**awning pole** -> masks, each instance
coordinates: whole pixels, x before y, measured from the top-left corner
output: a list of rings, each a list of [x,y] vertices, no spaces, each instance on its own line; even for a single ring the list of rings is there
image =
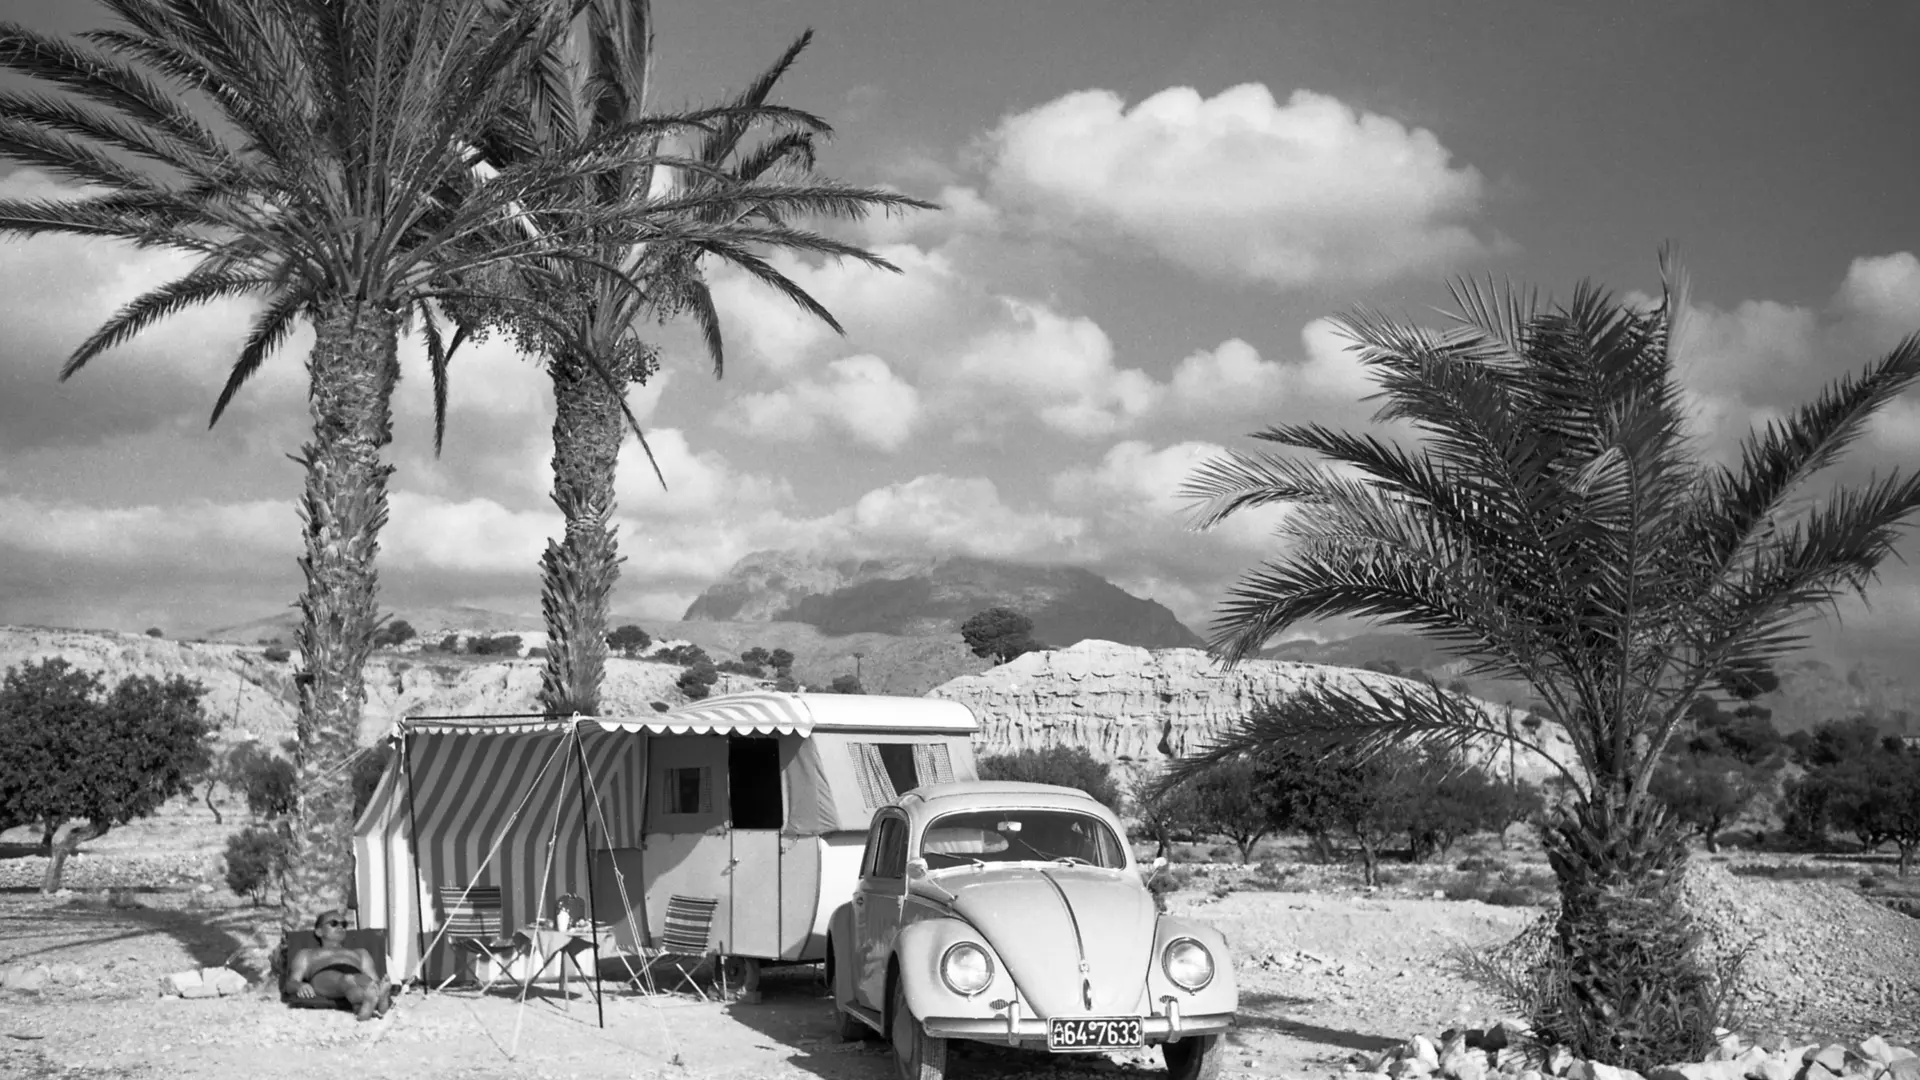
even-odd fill
[[[423,975],[420,979],[424,997],[429,991],[430,979],[424,977],[425,953],[424,908],[421,897],[420,870],[420,850],[415,807],[411,744],[412,733],[403,726],[401,735],[403,768],[407,785],[407,801],[411,864],[411,886],[415,901],[414,923],[417,959],[415,970]]]
[[[599,937],[595,897],[589,804],[586,787],[588,765],[579,723],[576,719],[573,729],[578,775],[579,798],[583,831],[583,845],[586,863],[588,928],[594,959],[594,978],[596,1005],[599,1027],[604,1028],[604,1013],[603,990],[600,968]]]

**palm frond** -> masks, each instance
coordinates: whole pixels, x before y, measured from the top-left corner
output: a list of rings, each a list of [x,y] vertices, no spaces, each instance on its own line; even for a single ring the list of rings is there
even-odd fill
[[[125,305],[76,348],[61,368],[59,378],[64,381],[95,357],[131,339],[150,326],[191,307],[217,300],[254,294],[269,286],[272,280],[256,272],[221,263],[204,264],[176,280],[151,290]]]
[[[1578,788],[1583,786],[1571,765],[1560,761],[1539,742],[1511,729],[1478,703],[1434,686],[1401,679],[1363,680],[1360,693],[1340,683],[1322,681],[1278,699],[1221,732],[1201,750],[1169,764],[1169,779],[1177,780],[1227,760],[1286,748],[1314,754],[1338,747],[1363,761],[1399,746],[1412,746],[1457,756],[1484,742],[1505,741],[1540,756]]]
[[[294,329],[305,299],[300,293],[284,292],[275,297],[255,318],[243,347],[218,396],[209,419],[208,428],[215,426],[242,386],[256,374],[270,355],[277,351]]]

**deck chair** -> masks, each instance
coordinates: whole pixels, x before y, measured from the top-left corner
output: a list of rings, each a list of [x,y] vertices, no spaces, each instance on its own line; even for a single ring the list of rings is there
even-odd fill
[[[665,913],[665,925],[653,957],[654,962],[664,961],[679,973],[681,982],[690,987],[706,1001],[707,997],[691,974],[715,955],[711,940],[712,923],[719,900],[711,898],[689,897],[675,894],[670,896]]]
[[[352,1010],[353,1005],[343,999],[325,998],[303,998],[285,991],[284,980],[292,953],[297,950],[320,945],[319,937],[311,931],[296,931],[283,937],[271,960],[270,976],[279,987],[281,1002],[293,1008],[338,1009]],[[344,947],[364,949],[371,955],[375,967],[374,976],[382,982],[386,982],[387,946],[387,932],[383,927],[346,930],[343,940]]]
[[[502,889],[498,886],[441,886],[438,890],[445,939],[450,948],[476,966],[484,961],[490,970],[480,989],[484,994],[506,973],[519,952],[518,942],[503,933]],[[443,989],[461,975],[457,969],[436,989]]]

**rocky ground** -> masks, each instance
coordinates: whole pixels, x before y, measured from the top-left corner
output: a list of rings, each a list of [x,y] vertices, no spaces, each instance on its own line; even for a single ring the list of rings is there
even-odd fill
[[[72,861],[66,896],[43,897],[35,890],[45,861],[24,853],[20,831],[1,837],[0,889],[0,972],[31,972],[29,989],[0,989],[0,1077],[208,1077],[216,1080],[339,1072],[370,1078],[584,1077],[745,1077],[880,1080],[893,1072],[882,1046],[834,1040],[828,999],[811,968],[771,974],[761,1004],[704,1002],[690,995],[608,994],[604,1030],[589,998],[562,1001],[549,987],[522,1008],[506,996],[408,994],[388,1020],[356,1025],[349,1015],[288,1010],[263,991],[199,1001],[160,996],[158,981],[172,972],[220,964],[274,927],[277,912],[244,906],[219,882],[218,842],[237,822],[215,825],[203,807],[176,801],[156,820],[113,832]],[[1265,867],[1186,863],[1169,907],[1216,924],[1229,938],[1237,964],[1243,1013],[1230,1041],[1229,1078],[1328,1077],[1422,1035],[1484,1023],[1506,1011],[1493,994],[1454,973],[1459,953],[1495,950],[1543,915],[1543,908],[1443,899],[1485,888],[1484,873],[1459,870],[1485,861],[1514,864],[1499,880],[1537,886],[1536,851],[1484,841],[1431,868],[1391,867],[1389,887],[1370,893],[1355,887],[1350,869],[1292,864],[1290,851],[1265,851]],[[1920,1046],[1920,922],[1877,907],[1837,881],[1732,875],[1748,856],[1703,857],[1690,889],[1716,943],[1752,945],[1746,984],[1759,1038],[1783,1034],[1808,1043],[1882,1035],[1895,1044]],[[958,1052],[957,1075],[1083,1078],[1121,1073],[1159,1074],[1158,1054],[1062,1059],[971,1045]]]

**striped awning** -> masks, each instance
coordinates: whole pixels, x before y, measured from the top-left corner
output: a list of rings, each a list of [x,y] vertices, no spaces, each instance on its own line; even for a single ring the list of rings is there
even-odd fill
[[[561,719],[527,715],[499,716],[408,717],[399,722],[395,733],[500,735],[541,733],[561,734],[577,725],[592,725],[609,732],[668,734],[809,734],[814,726],[811,712],[797,695],[774,692],[747,692],[691,703],[663,713],[637,717],[593,717],[577,716]]]

